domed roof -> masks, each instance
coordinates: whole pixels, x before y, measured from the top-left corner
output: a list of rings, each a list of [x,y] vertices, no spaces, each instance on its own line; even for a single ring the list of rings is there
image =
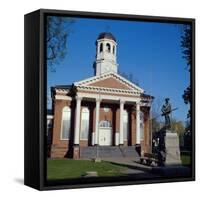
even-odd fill
[[[116,43],[116,38],[111,34],[113,33],[107,32],[103,32],[99,34],[98,39],[102,39],[106,38],[107,39],[114,40]]]

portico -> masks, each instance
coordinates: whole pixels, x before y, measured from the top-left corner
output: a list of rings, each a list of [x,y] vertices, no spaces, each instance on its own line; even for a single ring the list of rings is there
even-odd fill
[[[124,140],[123,129],[124,131],[123,125],[124,125],[123,121],[124,105],[127,104],[131,105],[136,107],[136,144],[140,144],[140,103],[138,99],[137,98],[133,99],[128,98],[120,98],[116,96],[109,96],[97,94],[89,95],[91,94],[86,94],[78,93],[76,98],[75,121],[75,128],[74,145],[79,145],[80,141],[79,142],[80,134],[80,128],[81,120],[80,122],[81,110],[81,102],[82,100],[90,102],[95,102],[95,132],[92,133],[92,141],[94,141],[92,145],[103,145],[103,143],[100,143],[100,138],[99,133],[102,128],[100,125],[100,108],[101,102],[107,102],[112,103],[116,105],[120,108],[119,117],[119,122],[120,120],[119,127],[119,133],[114,133],[117,135],[120,135],[115,137],[114,145],[124,145]],[[111,131],[111,127],[104,127],[104,129],[107,128]],[[129,100],[125,102],[125,99]],[[108,142],[106,145],[110,144]],[[110,145],[112,144],[111,142]]]

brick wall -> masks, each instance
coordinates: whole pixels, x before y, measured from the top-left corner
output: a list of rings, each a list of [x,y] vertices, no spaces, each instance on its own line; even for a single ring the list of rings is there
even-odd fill
[[[72,112],[71,113],[72,120],[71,121],[71,133],[73,133],[74,129],[73,125],[74,123],[74,111],[73,113],[74,107],[74,102],[63,100],[55,100],[54,105],[54,115],[53,134],[52,139],[51,156],[52,158],[71,157],[72,157],[72,150],[73,138],[73,134],[70,134],[70,136],[69,140],[61,140],[61,133],[62,111],[65,106],[69,106],[70,107]]]
[[[52,139],[51,156],[52,158],[73,157],[73,143],[74,127],[75,105],[75,101],[59,100],[55,100],[54,105],[54,117],[53,134]],[[112,125],[112,141],[113,141],[112,145],[115,145],[115,133],[119,131],[119,117],[120,113],[119,104],[101,103],[100,110],[100,120],[107,120],[111,121]],[[136,118],[135,105],[126,105],[125,103],[124,109],[128,110],[129,118],[129,131],[130,129],[129,137],[129,141],[124,141],[124,145],[136,145]],[[81,109],[84,107],[88,107],[90,111],[90,120],[89,118],[90,124],[89,131],[90,135],[88,140],[80,140],[80,147],[85,147],[92,144],[92,133],[95,132],[95,120],[96,116],[95,115],[96,111],[95,109],[96,103],[92,102],[82,101],[81,105]],[[61,130],[62,110],[65,106],[69,106],[71,109],[71,132],[69,140],[61,140]],[[145,152],[149,152],[151,148],[151,137],[149,128],[149,108],[143,107],[141,109],[145,114],[144,136],[144,140],[140,143],[142,148]],[[108,112],[105,112],[104,107],[109,108]]]
[[[110,86],[108,87],[110,88],[125,89],[130,89],[130,88],[126,86],[127,85],[121,83],[115,79],[113,78],[108,78],[94,83],[88,84],[91,86],[106,87]]]

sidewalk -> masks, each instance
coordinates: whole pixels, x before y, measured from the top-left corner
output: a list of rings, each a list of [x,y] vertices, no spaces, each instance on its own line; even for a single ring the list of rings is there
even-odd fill
[[[127,167],[127,169],[122,171],[122,173],[126,175],[132,179],[137,180],[151,179],[160,178],[160,175],[152,173],[152,167],[143,165],[140,164],[131,157],[117,158],[113,158],[114,157],[110,158],[100,158],[104,161],[107,161],[115,164]]]
[[[107,161],[113,163],[123,165],[129,167],[133,169],[135,169],[147,172],[151,173],[150,172],[152,171],[152,167],[150,166],[143,165],[139,163],[140,162],[135,160],[131,157],[118,158],[112,157],[108,157],[104,158],[100,158],[104,161]]]
[[[157,167],[153,167],[140,164],[139,161],[134,160],[132,157],[117,158],[111,157],[113,158],[100,158],[104,161],[106,161],[117,164],[119,165],[128,167],[129,168],[125,171],[122,172],[129,175],[143,175],[143,177],[147,178],[147,177],[151,178],[156,177],[166,177],[170,176],[175,177],[179,177],[190,176],[191,170],[190,168],[183,166],[175,166]]]

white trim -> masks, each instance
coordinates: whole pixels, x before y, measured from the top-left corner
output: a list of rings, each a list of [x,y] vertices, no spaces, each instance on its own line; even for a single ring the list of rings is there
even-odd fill
[[[123,77],[118,74],[115,74],[115,76],[116,76],[120,79],[121,79],[126,83],[127,83],[132,86],[132,87],[137,89],[138,90],[142,93],[144,92],[144,90],[133,83]]]
[[[64,106],[62,109],[62,113],[61,116],[62,114],[61,121],[61,125],[60,136],[60,140],[71,140],[69,139],[70,138],[71,130],[71,126],[70,129],[69,137],[69,138],[63,138],[62,136],[63,126],[63,112],[65,108],[68,108],[70,111],[70,125],[71,123],[71,108],[68,106]]]
[[[69,141],[71,139],[62,139],[62,137],[59,139],[62,141]]]
[[[97,42],[102,42],[106,41],[107,42],[111,42],[115,44],[117,47],[117,43],[113,40],[106,38],[101,38],[103,39],[98,39]]]
[[[63,88],[64,89],[57,88],[55,89],[56,93],[67,94],[68,91],[69,93],[69,89]]]
[[[140,96],[141,93],[140,92],[126,89],[122,89],[112,88],[105,87],[91,86],[84,86],[80,85],[82,86],[77,86],[78,90],[79,88],[86,91],[91,91],[107,93],[127,94],[136,95]]]
[[[112,95],[101,94],[101,99],[118,101],[123,98],[126,101],[135,102],[139,102],[141,98],[140,96],[131,97],[127,96],[128,97],[123,96],[123,97]],[[99,97],[99,94],[95,94],[80,92],[78,92],[77,95],[83,98],[90,98],[95,99]],[[72,97],[59,95],[56,95],[56,99],[59,100],[67,100],[72,101]]]
[[[52,119],[55,117],[52,115],[47,115],[47,119],[51,120]]]
[[[125,101],[134,102],[138,102],[140,101],[140,97],[123,97],[123,98],[119,96],[109,95],[101,95],[101,99],[119,101],[123,99]],[[83,98],[90,98],[94,99],[99,98],[99,94],[83,93],[79,92],[78,94],[77,92],[77,95]]]
[[[55,95],[55,99],[58,100],[67,100],[71,101],[72,99],[72,97],[59,95]]]
[[[74,83],[75,86],[85,85],[86,86],[89,84],[102,80],[112,77],[117,79],[119,81],[124,84],[131,89],[135,89],[139,91],[141,93],[145,92],[144,91],[143,89],[132,83],[128,80],[124,78],[118,74],[113,72],[107,72],[109,73],[105,73],[98,76],[94,76]]]
[[[108,130],[108,129],[112,130],[112,127],[99,127],[99,129],[103,129]]]
[[[97,87],[93,89],[94,88],[90,89],[85,89],[84,86],[78,86],[82,89],[80,90],[87,91],[93,91],[97,92],[96,90],[98,88],[101,90],[99,91],[98,92],[98,94],[92,94],[95,95],[99,95],[99,93],[107,93],[110,94],[110,93],[117,94],[129,94],[127,95],[131,94],[129,90],[127,93],[117,91],[119,89],[113,89],[116,90],[116,91],[112,92],[104,90],[104,89],[108,89],[109,88],[105,88]],[[58,100],[65,100],[72,101],[73,98],[69,96],[57,95],[55,95],[55,99]],[[139,98],[142,99],[144,98],[139,95],[134,94],[134,97],[126,97],[122,96],[126,99],[131,99],[129,98],[133,99],[131,101],[138,101]],[[151,107],[152,102],[146,103],[141,102],[141,106]],[[114,97],[113,100],[116,100],[116,98],[120,98],[113,95],[107,95],[105,96]],[[83,93],[82,97],[88,96],[88,93],[87,95],[83,95],[87,93]],[[98,96],[93,96],[90,98],[95,98]],[[82,93],[80,92],[82,91],[78,92],[78,93]],[[104,96],[106,95],[102,95],[100,96]],[[110,88],[112,89],[114,88]],[[89,94],[91,94],[90,92]],[[135,97],[135,100],[134,99]]]

